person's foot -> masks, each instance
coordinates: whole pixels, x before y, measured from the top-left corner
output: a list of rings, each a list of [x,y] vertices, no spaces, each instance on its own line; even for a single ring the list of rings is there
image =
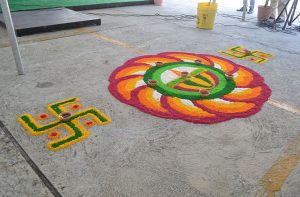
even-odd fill
[[[243,7],[239,8],[241,9],[237,9],[237,11],[241,11],[242,12],[243,11]],[[247,9],[246,8],[246,10],[247,10]]]
[[[250,10],[246,13],[249,14],[253,14],[254,10],[253,12],[253,9],[248,9]]]
[[[274,20],[275,21],[276,20],[276,23],[281,23],[285,22],[285,20],[281,18],[278,18],[277,21],[274,17],[269,17],[270,20]]]
[[[276,23],[284,23],[286,21],[284,19],[280,18],[276,20]]]

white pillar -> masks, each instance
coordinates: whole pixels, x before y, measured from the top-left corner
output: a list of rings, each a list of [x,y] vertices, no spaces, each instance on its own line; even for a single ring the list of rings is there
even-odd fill
[[[243,12],[242,21],[245,21],[246,17],[247,8],[248,4],[247,0],[243,0]]]
[[[2,10],[4,19],[6,26],[7,31],[12,49],[13,54],[15,61],[17,69],[19,75],[23,75],[24,74],[24,70],[21,57],[19,50],[18,44],[14,29],[13,24],[13,23],[9,7],[7,0],[0,0]]]

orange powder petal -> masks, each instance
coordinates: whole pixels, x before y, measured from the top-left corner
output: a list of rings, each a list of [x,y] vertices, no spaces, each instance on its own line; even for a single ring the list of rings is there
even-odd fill
[[[139,100],[141,103],[142,104],[150,109],[161,112],[165,113],[169,112],[166,109],[161,106],[161,102],[154,99],[154,95],[153,95],[155,90],[147,87],[148,88],[143,89],[139,92],[137,96]]]
[[[157,62],[167,63],[174,62],[179,62],[175,59],[168,58],[156,57],[144,57],[146,58],[142,58],[135,61],[137,63],[143,63],[152,65],[156,63]]]
[[[242,68],[239,68],[237,72],[235,72],[239,75],[236,77],[234,77],[234,81],[236,82],[236,86],[239,87],[245,87],[250,84],[253,80],[253,76],[252,73]]]
[[[251,103],[239,102],[228,102],[224,103],[215,99],[213,100],[201,100],[195,101],[200,104],[201,104],[210,109],[218,112],[227,113],[238,113],[245,112],[255,107],[255,104]]]
[[[254,88],[245,88],[243,91],[239,92],[232,92],[224,96],[224,98],[225,98],[241,101],[255,98],[259,96],[260,94],[261,96],[262,88],[263,87],[256,87]]]
[[[210,65],[210,62],[203,58],[196,56],[187,54],[175,53],[171,53],[166,55],[169,56],[177,58],[184,60],[189,60],[191,61],[200,60],[202,64]]]
[[[234,65],[231,64],[231,63],[218,58],[210,56],[207,56],[209,59],[220,66],[222,71],[226,72],[230,72],[234,70]]]
[[[145,65],[141,65],[139,66],[133,66],[126,68],[123,69],[115,75],[115,79],[118,79],[123,77],[128,76],[140,71],[146,71],[150,68],[152,67],[150,66]]]
[[[121,81],[118,83],[117,88],[118,92],[127,100],[130,100],[131,98],[131,91],[135,89],[136,88],[136,84],[138,81],[143,79],[143,76],[137,76],[135,77]]]
[[[168,97],[167,100],[169,106],[178,112],[183,114],[186,115],[196,117],[203,117],[201,118],[210,117],[215,117],[216,115],[205,111],[200,108],[194,107],[184,104],[181,100],[181,99],[173,97]]]

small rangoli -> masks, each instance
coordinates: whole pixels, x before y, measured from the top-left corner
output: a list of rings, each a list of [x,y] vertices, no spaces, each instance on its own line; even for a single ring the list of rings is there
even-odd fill
[[[271,58],[275,56],[273,55],[265,52],[254,50],[251,51],[241,46],[236,46],[231,48],[230,48],[226,51],[218,51],[222,54],[227,56],[232,57],[239,59],[247,59],[257,64],[262,64],[268,61],[270,57]]]
[[[110,123],[111,121],[109,118],[96,108],[91,108],[81,109],[81,104],[74,104],[80,101],[77,97],[51,104],[48,107],[49,112],[55,117],[56,120],[42,124],[41,121],[45,121],[49,119],[49,115],[45,113],[41,114],[37,116],[38,122],[34,119],[32,115],[28,114],[23,115],[18,118],[18,122],[19,120],[23,126],[30,134],[35,136],[40,135],[47,133],[48,135],[48,139],[53,141],[48,142],[48,148],[51,150],[59,150],[67,147],[88,137],[90,132],[86,129],[95,125],[95,124],[104,125]],[[69,134],[65,136],[61,137],[61,133],[58,130],[64,128]],[[80,120],[86,118],[92,119],[81,124]],[[65,106],[71,105],[70,109],[72,110],[73,114],[69,112]]]

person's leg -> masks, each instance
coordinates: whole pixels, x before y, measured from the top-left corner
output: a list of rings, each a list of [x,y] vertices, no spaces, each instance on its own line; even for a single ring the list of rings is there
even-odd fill
[[[243,5],[241,8],[236,10],[237,11],[241,11],[242,13],[243,9]]]
[[[252,10],[253,12],[255,4],[255,0],[250,0],[250,3],[249,10]]]
[[[283,10],[284,9],[286,4],[288,1],[289,0],[279,0],[278,7],[278,14],[280,14]],[[286,12],[284,11],[281,16],[280,18],[283,20],[287,19],[286,18]]]
[[[278,4],[278,0],[271,0],[270,8],[271,6],[273,9],[273,11],[270,17],[270,18],[274,18],[274,20],[277,16],[277,10]]]
[[[235,10],[238,11],[243,12],[243,7],[240,7],[242,8]]]
[[[248,14],[252,14],[254,10],[255,0],[250,0],[250,4]]]

